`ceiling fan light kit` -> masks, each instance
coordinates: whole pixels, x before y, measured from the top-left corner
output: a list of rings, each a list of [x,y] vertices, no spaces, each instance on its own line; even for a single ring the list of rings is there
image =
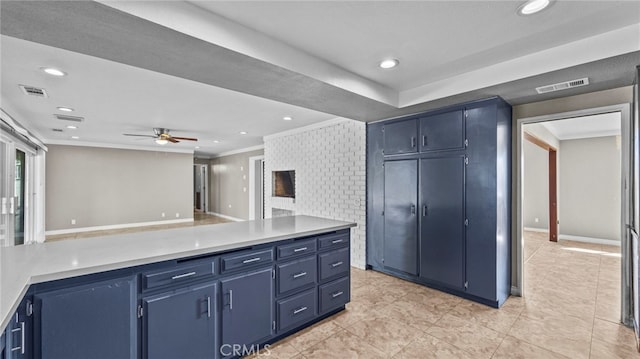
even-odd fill
[[[127,134],[122,135],[128,136],[143,137],[147,137],[154,138],[156,143],[160,145],[164,145],[169,142],[174,143],[178,143],[182,140],[189,141],[198,141],[197,138],[184,137],[170,136],[170,130],[165,128],[153,128],[154,135]]]

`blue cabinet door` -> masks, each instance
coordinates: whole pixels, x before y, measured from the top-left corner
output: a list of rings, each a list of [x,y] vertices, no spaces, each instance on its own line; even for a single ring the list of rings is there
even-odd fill
[[[384,226],[383,262],[385,267],[414,275],[418,275],[417,201],[417,170],[418,164],[417,160],[403,160],[401,161],[387,161],[384,164],[385,169]]]
[[[451,150],[464,148],[464,118],[462,109],[457,111],[447,112],[428,116],[420,119],[420,151]]]
[[[385,124],[383,128],[384,134],[384,155],[389,155],[411,153],[417,152],[417,120],[413,119],[387,124]]]
[[[93,358],[136,358],[138,353],[137,347],[136,304],[137,284],[136,276],[104,281],[47,292],[35,294],[34,333],[35,358],[50,358],[80,359]]]
[[[224,356],[232,356],[250,354],[251,345],[265,340],[273,334],[274,316],[274,280],[272,276],[272,267],[263,269],[226,278],[221,280],[222,305],[221,312],[221,321],[222,341],[220,345],[220,353]],[[233,352],[234,348],[240,348],[240,351],[249,350],[242,352]]]
[[[458,289],[463,288],[464,284],[464,174],[465,168],[464,155],[450,156],[424,159],[420,160],[420,202],[421,206],[420,265],[420,277]]]
[[[216,323],[217,281],[188,287],[161,294],[143,298],[143,357],[151,359],[162,358],[170,359],[177,358],[210,359],[215,358],[216,348],[215,338],[217,338]]]

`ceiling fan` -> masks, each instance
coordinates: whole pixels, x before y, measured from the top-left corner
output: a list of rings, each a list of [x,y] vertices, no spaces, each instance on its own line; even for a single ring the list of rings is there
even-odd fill
[[[153,128],[154,133],[155,135],[126,134],[122,134],[126,136],[146,137],[155,138],[155,142],[161,145],[167,144],[169,142],[175,143],[179,143],[179,140],[194,141],[198,141],[197,138],[184,137],[170,136],[170,130],[165,128]]]

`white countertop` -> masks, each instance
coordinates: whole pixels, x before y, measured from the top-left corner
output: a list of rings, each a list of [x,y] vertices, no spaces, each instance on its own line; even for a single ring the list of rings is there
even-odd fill
[[[179,258],[233,249],[319,233],[354,227],[355,223],[345,222],[309,216],[291,216],[260,220],[198,226],[78,239],[11,247],[0,247],[0,329],[4,329],[10,318],[31,284],[95,273]]]

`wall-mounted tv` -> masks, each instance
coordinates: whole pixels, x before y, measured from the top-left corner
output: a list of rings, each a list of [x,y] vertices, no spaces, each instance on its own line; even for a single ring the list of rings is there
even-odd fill
[[[282,197],[295,198],[295,170],[288,170],[286,171],[272,171],[273,193],[273,197]]]

